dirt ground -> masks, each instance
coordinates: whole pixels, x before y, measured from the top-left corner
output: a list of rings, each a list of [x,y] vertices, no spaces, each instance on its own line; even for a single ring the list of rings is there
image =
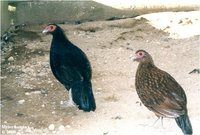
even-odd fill
[[[200,79],[198,73],[188,74],[192,70],[199,67],[199,49],[200,40],[199,35],[183,38],[173,38],[165,31],[172,26],[168,24],[160,30],[151,26],[147,20],[143,18],[138,19],[132,18],[120,20],[88,22],[77,25],[67,24],[60,25],[64,30],[68,38],[86,53],[91,63],[93,70],[93,89],[96,100],[97,107],[96,111],[87,113],[79,110],[75,107],[67,107],[62,103],[68,99],[68,93],[64,88],[54,77],[51,72],[49,65],[49,51],[52,35],[44,35],[40,32],[44,29],[45,25],[39,26],[28,26],[25,31],[19,32],[15,39],[16,40],[14,48],[6,61],[1,66],[2,71],[1,78],[1,134],[42,134],[89,135],[180,135],[183,134],[176,124],[174,119],[163,119],[163,127],[160,120],[154,124],[157,119],[156,116],[141,104],[136,92],[134,78],[138,63],[132,62],[128,57],[139,49],[143,49],[149,52],[152,56],[156,65],[171,74],[181,85],[185,90],[188,100],[188,110],[194,131],[194,135],[199,135],[200,131],[200,102],[199,104],[200,89],[199,85]],[[191,25],[196,21],[200,22],[200,18],[196,18],[190,19],[191,15],[189,14],[185,17],[180,17],[178,21],[173,21],[173,18],[169,18],[168,22],[178,25],[186,26]],[[183,23],[185,18],[190,21]],[[161,17],[166,18],[162,15]]]

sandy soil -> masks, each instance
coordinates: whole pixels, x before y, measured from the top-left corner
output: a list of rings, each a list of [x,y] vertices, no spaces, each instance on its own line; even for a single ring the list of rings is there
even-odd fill
[[[138,49],[144,49],[151,54],[157,66],[171,74],[182,86],[187,94],[189,115],[193,126],[194,135],[198,135],[200,131],[199,127],[200,123],[199,84],[199,74],[189,74],[193,69],[199,67],[199,35],[181,39],[175,39],[171,38],[169,33],[163,32],[163,29],[159,30],[151,26],[145,18],[137,19],[131,18],[122,20],[110,21],[89,22],[78,25],[65,24],[60,26],[64,29],[69,39],[83,50],[87,55],[91,62],[93,70],[93,89],[98,109],[94,112],[86,113],[77,109],[76,107],[67,107],[62,103],[68,99],[68,93],[60,83],[58,83],[52,74],[49,65],[49,51],[51,39],[51,35],[42,35],[41,32],[44,26],[29,26],[26,31],[19,32],[16,41],[14,48],[7,60],[2,66],[1,85],[1,133],[4,134],[54,134],[77,135],[151,135],[178,135],[182,134],[180,130],[173,119],[163,119],[163,127],[160,120],[154,124],[157,119],[155,115],[143,106],[140,101],[135,90],[134,79],[138,63],[132,63],[128,57]],[[179,21],[167,20],[173,22],[179,25],[184,25],[179,23],[184,17]],[[190,23],[184,24],[185,26],[192,25],[194,21],[191,19]],[[200,17],[195,20],[200,22]],[[189,20],[191,15],[188,15]]]

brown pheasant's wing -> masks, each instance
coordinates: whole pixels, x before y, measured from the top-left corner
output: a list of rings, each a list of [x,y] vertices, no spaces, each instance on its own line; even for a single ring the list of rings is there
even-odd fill
[[[173,118],[175,118],[181,115],[185,114],[185,110],[178,104],[175,102],[174,102],[168,98],[165,98],[164,102],[163,102],[158,105],[153,105],[151,108],[152,111],[158,116]]]
[[[186,108],[186,102],[187,102],[185,93],[181,86],[180,86],[172,76],[167,73],[163,71],[161,71],[162,73],[162,77],[159,82],[159,86],[157,91],[161,92],[162,98],[163,100],[161,101],[157,104],[152,104],[150,109],[156,113],[156,115],[160,116],[169,117],[177,117],[183,114],[185,114]]]

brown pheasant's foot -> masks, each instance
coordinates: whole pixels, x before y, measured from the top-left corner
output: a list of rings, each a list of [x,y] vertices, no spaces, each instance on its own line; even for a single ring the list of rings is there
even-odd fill
[[[153,123],[152,127],[155,126],[156,122],[157,123],[160,119],[161,121],[162,128],[164,128],[163,123],[163,117],[158,117],[158,119]]]

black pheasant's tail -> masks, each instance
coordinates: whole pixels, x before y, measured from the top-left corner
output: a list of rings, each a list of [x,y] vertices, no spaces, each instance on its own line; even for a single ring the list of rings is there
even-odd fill
[[[185,135],[192,135],[193,132],[191,123],[187,114],[185,114],[180,116],[176,118],[175,119],[175,120],[177,124],[181,129],[184,134]]]
[[[81,81],[74,83],[74,85],[72,87],[72,98],[74,102],[78,105],[79,109],[83,110],[87,112],[91,111],[95,111],[96,107],[95,101],[92,89],[92,85],[91,82],[82,82]]]

